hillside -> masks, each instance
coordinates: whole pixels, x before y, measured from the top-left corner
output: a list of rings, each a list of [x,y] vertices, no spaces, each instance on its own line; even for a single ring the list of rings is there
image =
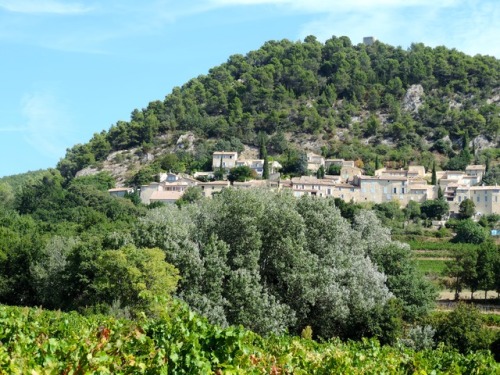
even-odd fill
[[[139,185],[149,182],[159,171],[188,172],[211,169],[213,150],[232,150],[254,158],[264,144],[270,156],[282,164],[285,175],[299,174],[293,163],[303,164],[306,150],[355,161],[369,175],[379,161],[397,167],[413,163],[459,170],[468,162],[485,163],[490,169],[489,184],[499,177],[500,65],[497,59],[481,56],[470,57],[454,50],[414,45],[407,51],[382,44],[352,46],[348,38],[333,38],[322,45],[310,36],[303,42],[268,42],[259,50],[237,57],[176,89],[162,101],[151,102],[146,109],[133,111],[131,117],[94,136],[89,143],[73,146],[57,168],[0,180],[0,258],[0,304],[25,307],[0,307],[0,366],[21,373],[45,370],[56,372],[148,373],[149,368],[178,373],[192,373],[195,367],[203,373],[311,373],[461,373],[497,371],[488,349],[499,359],[500,336],[473,306],[462,304],[448,314],[433,314],[437,291],[421,270],[409,245],[394,239],[393,233],[423,249],[420,236],[448,239],[462,228],[471,229],[481,241],[472,249],[455,247],[453,275],[456,289],[471,285],[479,291],[500,290],[500,252],[485,232],[499,220],[494,214],[476,224],[467,219],[437,231],[428,228],[446,202],[432,199],[401,209],[397,202],[363,205],[338,199],[296,198],[291,192],[253,189],[225,189],[206,200],[195,188],[175,205],[142,204],[137,193],[125,193],[123,199],[109,195],[109,189],[124,184]]]
[[[133,110],[130,121],[119,121],[108,130],[94,135],[88,143],[75,145],[57,165],[64,177],[71,178],[86,167],[82,174],[91,174],[102,169],[111,171],[120,184],[143,182],[133,177],[147,164],[150,170],[142,173],[148,177],[160,170],[192,171],[210,169],[210,154],[215,150],[251,150],[258,145],[259,133],[268,137],[268,152],[286,163],[284,154],[297,149],[320,152],[326,156],[362,160],[369,170],[377,156],[383,161],[405,164],[412,161],[428,166],[436,159],[443,166],[459,154],[463,144],[469,144],[480,162],[498,157],[496,150],[500,125],[500,61],[493,57],[479,55],[472,57],[458,51],[441,47],[432,48],[416,43],[407,50],[378,42],[370,46],[352,44],[347,37],[333,37],[322,44],[311,35],[303,41],[293,42],[287,40],[266,42],[261,48],[246,55],[233,55],[223,64],[173,90],[165,99],[152,102],[142,110]],[[448,167],[460,167],[461,163],[449,163]],[[175,156],[164,156],[173,152]]]

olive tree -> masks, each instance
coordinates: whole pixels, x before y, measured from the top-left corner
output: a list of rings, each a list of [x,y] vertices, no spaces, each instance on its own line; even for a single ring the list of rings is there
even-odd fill
[[[377,334],[384,330],[393,315],[401,306],[408,317],[412,308],[426,310],[428,298],[424,284],[414,274],[407,248],[392,241],[388,232],[373,213],[359,215],[354,225],[343,217],[334,200],[309,197],[296,198],[287,192],[272,192],[268,190],[250,190],[226,189],[212,199],[202,200],[178,208],[164,207],[152,210],[140,220],[134,235],[137,246],[162,248],[166,255],[166,260],[178,268],[181,275],[177,295],[184,300],[194,309],[218,324],[242,324],[260,333],[282,332],[286,330],[298,334],[307,326],[311,327],[316,337],[331,337],[356,338]],[[398,301],[387,305],[395,296]],[[425,291],[418,295],[417,288]]]

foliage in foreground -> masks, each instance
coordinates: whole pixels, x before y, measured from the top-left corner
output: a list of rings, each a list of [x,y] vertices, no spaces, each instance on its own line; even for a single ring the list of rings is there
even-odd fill
[[[338,340],[321,343],[289,336],[275,336],[265,339],[240,327],[231,327],[224,329],[214,326],[182,306],[173,304],[177,307],[159,319],[135,322],[103,316],[84,317],[74,313],[64,313],[35,309],[0,306],[0,370],[5,373],[118,374],[191,374],[195,373],[212,374],[328,374],[334,373],[351,374],[494,374],[500,369],[488,353],[480,352],[463,355],[441,346],[434,350],[415,351],[407,348],[382,346],[375,340],[342,343]]]

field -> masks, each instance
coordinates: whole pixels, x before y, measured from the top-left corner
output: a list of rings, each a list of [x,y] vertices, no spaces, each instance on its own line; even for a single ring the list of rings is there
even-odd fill
[[[35,309],[0,306],[0,373],[25,374],[236,374],[429,374],[498,374],[499,366],[488,353],[480,352],[463,355],[440,346],[434,350],[415,351],[402,347],[381,346],[376,340],[342,342],[336,339],[321,343],[288,335],[263,338],[240,327],[231,327],[224,329],[211,325],[184,307],[178,307],[171,311],[166,311],[163,317],[136,322],[104,316],[83,316]]]
[[[415,259],[419,271],[441,289],[443,289],[443,274],[446,262],[452,259],[453,253],[456,249],[463,247],[463,244],[454,244],[449,242],[448,239],[439,239],[431,237],[425,237],[421,237],[413,238],[406,241],[402,240],[409,244]]]
[[[445,264],[446,260],[444,259],[423,259],[417,257],[416,260],[417,266],[420,272],[426,276],[434,279],[441,277],[442,274],[445,268]]]

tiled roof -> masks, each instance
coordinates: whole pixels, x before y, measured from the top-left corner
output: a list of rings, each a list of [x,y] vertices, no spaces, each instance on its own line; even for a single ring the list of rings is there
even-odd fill
[[[183,192],[177,191],[155,191],[151,194],[150,199],[150,201],[163,200],[176,200],[180,198],[183,194]]]
[[[487,168],[483,165],[470,165],[466,167],[466,170],[484,170]]]

